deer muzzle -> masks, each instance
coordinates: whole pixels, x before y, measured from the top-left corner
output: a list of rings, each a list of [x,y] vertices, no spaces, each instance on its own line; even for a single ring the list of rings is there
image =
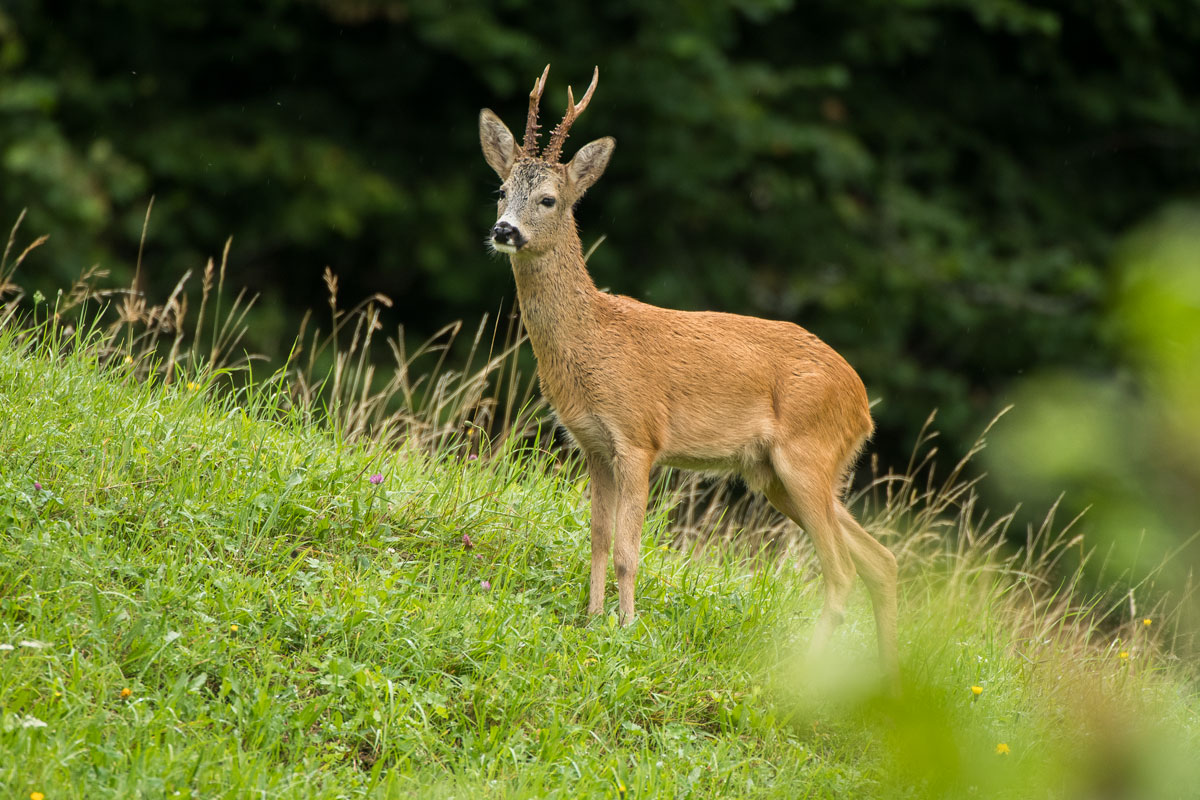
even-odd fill
[[[520,230],[507,221],[503,219],[496,223],[491,232],[492,243],[496,250],[508,253],[514,253],[528,241],[521,233]]]

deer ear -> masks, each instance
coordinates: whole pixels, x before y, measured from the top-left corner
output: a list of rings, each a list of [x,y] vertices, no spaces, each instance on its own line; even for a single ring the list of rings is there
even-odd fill
[[[615,148],[615,139],[611,137],[605,137],[589,143],[581,148],[567,165],[567,174],[570,182],[577,193],[581,195],[600,178],[607,166]]]
[[[485,108],[481,110],[479,120],[481,145],[485,159],[502,180],[507,178],[518,155],[518,151],[514,137],[509,130],[493,111]]]

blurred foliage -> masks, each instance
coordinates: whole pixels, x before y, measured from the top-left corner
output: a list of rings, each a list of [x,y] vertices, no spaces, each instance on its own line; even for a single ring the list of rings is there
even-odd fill
[[[1026,3],[1019,0],[909,0],[794,4],[785,0],[565,3],[404,0],[214,0],[202,4],[109,0],[84,6],[48,0],[10,0],[0,10],[0,219],[29,208],[25,231],[52,237],[26,268],[47,290],[64,285],[91,263],[132,277],[147,202],[156,197],[144,260],[145,288],[165,296],[184,270],[198,268],[233,235],[230,281],[263,291],[251,346],[276,353],[290,342],[300,309],[323,303],[322,268],[333,266],[347,299],[380,290],[398,301],[391,317],[417,336],[512,302],[508,264],[487,257],[479,241],[492,220],[495,180],[478,151],[476,114],[488,105],[519,128],[529,84],[547,61],[554,65],[544,105],[547,118],[561,113],[565,85],[601,66],[601,88],[568,147],[611,133],[620,143],[611,169],[580,210],[585,245],[608,236],[591,261],[598,284],[660,304],[753,313],[798,321],[835,345],[861,370],[878,405],[879,449],[893,462],[933,406],[950,441],[969,442],[1017,374],[1064,363],[1107,372],[1124,356],[1101,326],[1114,237],[1167,201],[1196,192],[1200,182],[1200,5],[1192,1]]]
[[[1200,365],[1200,205],[1173,207],[1133,232],[1117,249],[1118,286],[1105,327],[1125,355],[1126,370],[1107,376],[1081,374],[1078,370],[1053,372],[1028,379],[1020,386],[1016,409],[994,444],[993,457],[1011,490],[1035,502],[1053,499],[1048,493],[1066,489],[1068,503],[1078,508],[1088,506],[1090,544],[1110,554],[1109,564],[1095,563],[1096,569],[1113,565],[1126,572],[1125,587],[1153,580],[1191,601],[1190,633],[1200,635],[1200,597],[1196,597],[1195,572],[1200,560]]]

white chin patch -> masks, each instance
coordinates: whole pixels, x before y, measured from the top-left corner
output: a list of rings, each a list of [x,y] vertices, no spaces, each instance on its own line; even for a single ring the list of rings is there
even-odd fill
[[[517,248],[511,244],[505,243],[501,243],[493,241],[492,246],[495,251],[508,254],[513,254],[517,253]]]

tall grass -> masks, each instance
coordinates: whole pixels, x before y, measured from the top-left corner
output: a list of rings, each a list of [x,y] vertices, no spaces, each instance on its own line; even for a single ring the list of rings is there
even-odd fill
[[[123,364],[138,380],[156,378],[168,385],[183,378],[206,376],[213,390],[233,390],[253,384],[260,396],[269,396],[275,410],[330,429],[342,440],[384,450],[399,447],[485,458],[505,452],[508,441],[549,443],[559,462],[572,462],[571,454],[553,447],[555,419],[536,389],[536,376],[524,372],[520,353],[527,341],[515,312],[503,320],[483,317],[467,337],[462,321],[452,322],[416,347],[410,347],[402,326],[383,336],[383,311],[393,303],[378,292],[344,309],[340,304],[338,276],[325,268],[328,330],[323,330],[311,311],[304,316],[286,361],[255,379],[252,366],[267,359],[239,349],[246,337],[249,314],[258,298],[240,289],[231,294],[225,279],[231,240],[226,240],[218,262],[210,257],[200,275],[198,313],[190,319],[187,290],[192,274],[183,275],[165,300],[155,305],[139,288],[140,248],[133,286],[117,288],[102,285],[108,273],[93,266],[53,299],[29,302],[14,275],[46,237],[18,246],[22,214],[13,226],[0,261],[0,327],[20,342],[52,335],[57,342],[86,341],[88,350],[104,365]],[[1055,503],[1040,525],[1017,537],[1011,529],[1015,511],[996,516],[981,506],[977,486],[983,475],[967,471],[1007,409],[985,425],[977,440],[943,477],[938,472],[935,412],[917,434],[910,459],[902,470],[884,469],[872,455],[869,478],[847,501],[896,555],[905,574],[996,572],[1029,582],[1043,602],[1057,602],[1061,614],[1116,630],[1112,622],[1127,607],[1121,624],[1133,625],[1150,613],[1172,623],[1168,630],[1172,643],[1191,634],[1179,628],[1175,612],[1195,589],[1190,581],[1183,596],[1171,598],[1154,591],[1153,576],[1103,607],[1099,596],[1085,597],[1083,563],[1101,558],[1115,583],[1122,577],[1121,564],[1088,549],[1082,535],[1073,533],[1079,518],[1057,525]],[[700,552],[716,544],[721,554],[753,559],[762,553],[813,568],[814,553],[792,523],[737,481],[662,470],[654,483],[654,503],[668,519],[676,549]],[[1082,615],[1068,608],[1072,603],[1088,611]],[[153,203],[143,226],[143,246]]]
[[[492,321],[485,315],[469,335],[460,321],[451,323],[411,350],[402,325],[392,335],[383,335],[382,311],[393,303],[378,292],[344,309],[340,304],[338,278],[327,267],[323,276],[328,298],[326,330],[311,311],[304,316],[285,363],[268,367],[266,377],[254,377],[254,365],[267,359],[243,350],[250,313],[258,298],[242,289],[231,294],[225,277],[232,240],[226,241],[218,262],[209,259],[200,274],[198,310],[192,316],[188,289],[194,275],[185,272],[166,299],[155,304],[139,287],[142,268],[140,251],[133,284],[124,288],[105,285],[109,273],[93,266],[54,298],[28,297],[15,279],[16,271],[46,237],[35,239],[13,259],[23,214],[12,228],[0,266],[0,302],[4,303],[2,323],[20,339],[35,339],[54,329],[65,342],[79,326],[87,329],[89,346],[103,364],[128,363],[139,378],[155,378],[168,384],[203,373],[214,375],[216,385],[228,389],[252,383],[277,388],[279,406],[335,430],[348,441],[370,440],[381,445],[416,444],[429,450],[447,446],[466,435],[474,452],[499,446],[509,435],[531,437],[547,414],[534,389],[535,377],[523,373],[518,353],[525,340],[515,315]]]

